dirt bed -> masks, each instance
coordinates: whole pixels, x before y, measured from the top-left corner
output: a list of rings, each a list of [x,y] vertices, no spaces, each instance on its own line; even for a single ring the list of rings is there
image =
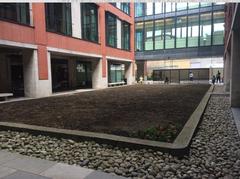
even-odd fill
[[[86,92],[70,95],[60,96],[31,100],[0,104],[0,121],[4,121],[21,123],[44,126],[59,128],[99,132],[150,139],[170,142],[173,141],[197,106],[208,89],[210,85],[204,85],[138,85],[115,88]]]

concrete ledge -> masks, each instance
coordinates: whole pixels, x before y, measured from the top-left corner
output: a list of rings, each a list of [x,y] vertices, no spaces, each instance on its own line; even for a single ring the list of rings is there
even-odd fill
[[[189,149],[189,145],[197,127],[201,119],[202,114],[203,114],[207,104],[210,98],[211,93],[213,90],[213,86],[211,86],[208,91],[203,98],[200,103],[191,116],[173,143],[162,142],[126,137],[109,134],[92,132],[74,130],[51,128],[53,127],[47,127],[32,125],[23,124],[7,122],[0,122],[0,129],[5,130],[15,130],[23,132],[29,132],[35,134],[43,134],[52,136],[56,137],[60,137],[71,138],[77,140],[93,140],[100,143],[105,143],[124,147],[133,148],[148,148],[156,150],[160,150],[166,152],[168,152],[174,155],[181,156],[187,153]]]

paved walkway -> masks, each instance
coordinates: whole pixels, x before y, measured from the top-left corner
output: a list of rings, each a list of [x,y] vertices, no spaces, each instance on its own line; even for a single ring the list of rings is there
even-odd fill
[[[0,179],[124,179],[124,177],[117,176],[115,175],[84,168],[82,167],[49,161],[21,155],[4,151],[0,151]]]

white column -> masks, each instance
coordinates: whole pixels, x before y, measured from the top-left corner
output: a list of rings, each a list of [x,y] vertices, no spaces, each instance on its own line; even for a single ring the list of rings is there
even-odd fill
[[[127,84],[130,85],[134,83],[135,79],[134,75],[133,74],[133,63],[129,62],[131,63],[126,63],[125,66],[125,77],[127,80]]]
[[[94,89],[98,89],[105,88],[108,86],[107,77],[103,78],[102,75],[102,59],[98,59],[100,60],[93,60],[92,63],[92,86]]]
[[[48,96],[52,94],[51,77],[51,70],[50,55],[49,51],[47,54],[48,58],[48,80],[39,80],[38,69],[38,59],[37,50],[23,50],[23,61],[24,81],[24,92],[26,97],[30,97],[34,98],[39,97],[43,97]]]
[[[72,21],[72,33],[73,37],[80,38],[82,37],[81,30],[81,9],[80,2],[77,0],[73,0],[71,1],[71,5]]]
[[[121,31],[121,22],[118,18],[117,20],[117,48],[121,48],[121,34],[122,36]]]
[[[33,26],[34,26],[33,17],[32,7],[32,3],[29,3],[29,7],[30,21],[30,25]]]

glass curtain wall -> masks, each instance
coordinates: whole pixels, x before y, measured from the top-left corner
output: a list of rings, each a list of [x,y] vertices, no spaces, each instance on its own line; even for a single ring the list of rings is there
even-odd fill
[[[213,45],[220,45],[224,44],[224,12],[214,12],[213,15]]]
[[[186,47],[187,31],[187,16],[182,16],[184,17],[177,17],[176,22],[176,48],[181,48]]]
[[[199,29],[199,15],[190,15],[192,16],[188,16],[188,47],[197,47],[198,45]]]
[[[145,24],[145,50],[153,50],[153,21],[146,21]]]
[[[153,3],[146,3],[146,15],[153,15]]]
[[[167,49],[176,47],[175,46],[175,22],[174,18],[167,18],[169,19],[165,19],[165,48]]]
[[[207,13],[205,14],[201,14],[200,17],[200,46],[207,46],[211,45],[211,35],[212,31],[211,18],[211,13]]]
[[[155,23],[155,48],[156,50],[161,49],[165,48],[164,47],[164,21],[163,19],[161,20],[156,20]]]
[[[155,4],[155,14],[159,14],[164,13],[164,4],[165,3],[157,2]]]
[[[22,24],[26,24],[29,25],[30,23],[29,3],[0,3],[0,19],[4,19],[17,22]]]
[[[188,9],[192,9],[199,8],[199,3],[188,3]]]
[[[98,10],[97,6],[93,3],[81,3],[82,21],[82,38],[91,41],[98,42]]]
[[[117,47],[117,29],[116,16],[113,15],[109,13],[107,13],[106,16],[106,29],[107,45],[108,45],[112,47]]]
[[[141,23],[136,23],[135,26],[135,47],[136,49],[134,50],[138,51],[142,51],[143,49],[143,43],[144,45],[143,40],[143,22],[139,22]]]
[[[139,17],[144,16],[144,3],[135,3],[135,17]]]
[[[177,7],[177,11],[186,10],[187,8],[187,3],[176,3]]]
[[[176,10],[175,3],[165,3],[165,10],[166,14],[168,12],[174,12]]]

